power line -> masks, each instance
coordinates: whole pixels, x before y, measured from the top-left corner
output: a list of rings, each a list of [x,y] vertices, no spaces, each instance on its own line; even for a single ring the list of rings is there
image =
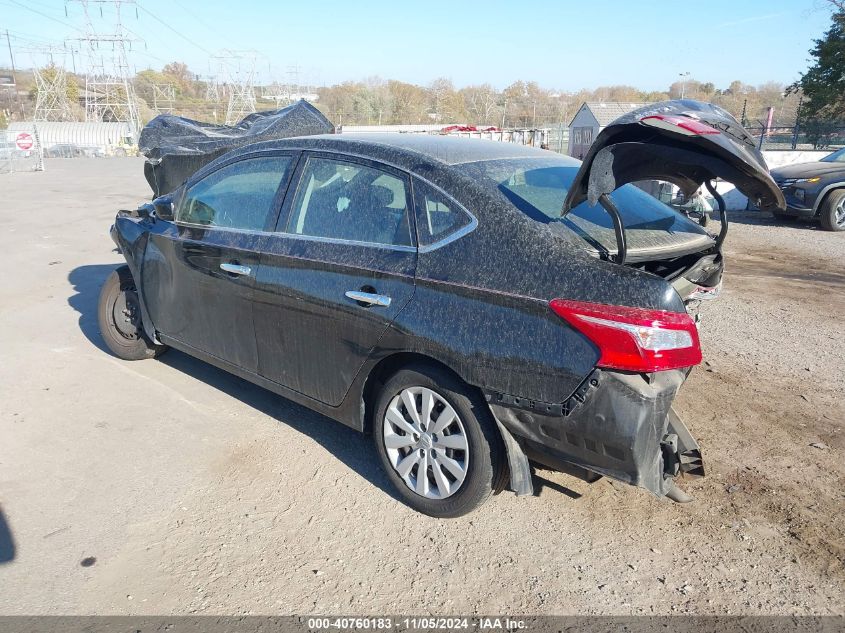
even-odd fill
[[[215,29],[210,26],[201,19],[196,14],[191,11],[181,3],[176,0],[170,0],[175,4],[180,7],[183,11],[193,18],[196,22],[204,27],[211,33],[223,39],[228,39],[228,38]]]
[[[65,21],[58,19],[40,11],[15,0],[5,0],[18,7],[37,14],[43,17],[55,22],[63,25],[69,27],[74,30],[78,30],[71,24]]]
[[[175,29],[167,23],[142,5],[138,4],[137,6],[151,17],[184,40],[210,56],[214,54],[211,51],[189,38],[182,33]]]

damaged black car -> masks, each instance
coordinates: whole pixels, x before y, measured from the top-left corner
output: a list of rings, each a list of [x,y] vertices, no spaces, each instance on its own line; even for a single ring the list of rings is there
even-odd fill
[[[152,358],[172,346],[373,436],[377,457],[402,498],[419,512],[450,518],[470,512],[498,490],[532,493],[532,462],[591,481],[605,475],[681,502],[688,498],[675,483],[678,477],[704,474],[700,448],[671,406],[676,393],[702,356],[696,320],[688,308],[719,293],[723,268],[722,246],[728,227],[723,203],[718,234],[713,234],[628,183],[647,179],[668,180],[689,194],[703,185],[720,201],[712,184],[718,177],[731,182],[763,209],[784,208],[784,200],[749,136],[730,115],[715,106],[687,101],[655,104],[629,114],[602,130],[583,162],[546,151],[507,143],[425,135],[315,135],[247,143],[218,156],[166,193],[159,185],[174,181],[156,155],[146,173],[159,197],[136,210],[118,213],[111,234],[127,261],[106,281],[100,297],[100,327],[109,349],[123,359]],[[187,151],[191,172],[200,160]]]

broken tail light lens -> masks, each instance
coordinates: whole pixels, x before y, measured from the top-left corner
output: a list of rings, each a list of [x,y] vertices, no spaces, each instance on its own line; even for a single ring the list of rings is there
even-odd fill
[[[640,119],[641,122],[648,125],[680,133],[689,136],[719,134],[719,130],[695,119],[683,116],[663,115],[652,115]]]
[[[601,304],[561,299],[554,299],[549,303],[552,310],[595,344],[600,349],[599,367],[644,373],[689,367],[699,364],[702,358],[697,328],[690,314]]]

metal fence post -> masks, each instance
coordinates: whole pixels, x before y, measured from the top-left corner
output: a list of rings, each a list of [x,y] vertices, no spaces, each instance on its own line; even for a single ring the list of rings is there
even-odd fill
[[[799,130],[800,118],[800,113],[803,102],[803,93],[799,98],[798,106],[796,112],[796,116],[794,128],[793,133],[792,148],[794,151],[797,147]]]

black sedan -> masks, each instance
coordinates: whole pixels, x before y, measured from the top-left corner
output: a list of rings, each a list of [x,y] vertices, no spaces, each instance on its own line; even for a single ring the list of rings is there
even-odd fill
[[[777,219],[799,218],[814,219],[820,222],[823,228],[830,231],[845,231],[845,147],[824,157],[818,161],[789,165],[772,170],[772,176],[783,192],[788,206],[785,210],[775,210],[774,214]]]
[[[584,163],[542,150],[489,141],[413,135],[301,137],[249,145],[225,154],[193,175],[177,190],[133,211],[119,213],[111,233],[127,261],[104,283],[99,309],[100,328],[110,350],[123,359],[153,358],[172,346],[371,435],[386,473],[409,506],[433,516],[463,515],[506,486],[521,495],[532,492],[531,461],[592,481],[605,475],[680,501],[689,499],[674,483],[675,476],[704,473],[698,445],[671,407],[675,394],[701,356],[697,327],[685,304],[718,294],[722,270],[721,244],[728,225],[716,237],[628,183],[650,177],[672,181],[689,192],[716,177],[728,178],[765,208],[784,203],[750,137],[723,110],[691,102],[671,102],[630,114],[599,135]]]

